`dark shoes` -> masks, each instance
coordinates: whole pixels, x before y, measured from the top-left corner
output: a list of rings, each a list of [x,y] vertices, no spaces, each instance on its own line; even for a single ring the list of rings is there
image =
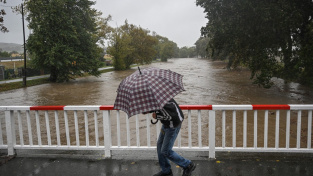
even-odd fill
[[[191,176],[192,172],[195,170],[196,166],[192,161],[184,170],[183,172],[183,176]],[[169,172],[171,173],[164,174],[161,170],[160,172],[154,175],[155,176],[173,176],[172,171]]]
[[[187,167],[187,168],[184,169],[183,176],[191,176],[191,173],[195,170],[196,166],[192,161]]]
[[[155,176],[173,176],[172,171],[168,172],[170,173],[164,174],[161,170],[160,172],[154,175]]]

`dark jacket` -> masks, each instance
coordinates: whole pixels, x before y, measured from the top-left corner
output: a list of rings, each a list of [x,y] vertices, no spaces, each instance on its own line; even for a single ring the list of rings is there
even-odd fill
[[[182,111],[179,106],[174,99],[172,99],[168,102],[167,102],[163,108],[164,109],[158,110],[156,112],[156,119],[161,120],[161,122],[164,126],[166,128],[175,128],[181,124],[184,119],[184,115],[183,115]]]

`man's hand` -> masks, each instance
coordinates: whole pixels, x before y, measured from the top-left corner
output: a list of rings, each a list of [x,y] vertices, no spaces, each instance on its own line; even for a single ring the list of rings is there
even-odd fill
[[[154,112],[153,111],[152,116],[155,120],[156,118],[156,113]]]

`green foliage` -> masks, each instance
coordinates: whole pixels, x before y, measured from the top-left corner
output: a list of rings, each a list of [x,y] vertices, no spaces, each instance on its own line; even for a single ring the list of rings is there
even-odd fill
[[[99,16],[97,20],[98,32],[98,36],[97,34],[99,42],[102,46],[105,46],[105,40],[107,40],[111,32],[113,32],[113,28],[110,26],[109,25],[109,20],[110,22],[112,18],[109,14],[109,16],[105,18],[103,18]]]
[[[175,48],[175,44],[172,42],[165,42],[167,43],[162,43],[161,46],[161,51],[160,53],[161,61],[166,62],[168,59],[173,57],[174,56]]]
[[[201,37],[196,41],[195,46],[196,46],[195,50],[196,54],[202,58],[209,58],[209,54],[210,54],[208,49],[209,47],[208,48],[209,42],[209,38],[207,37]]]
[[[187,46],[180,48],[179,51],[179,57],[182,58],[193,58],[197,55],[196,52],[196,48],[194,47],[185,47]]]
[[[126,68],[126,61],[125,61],[128,55],[129,55],[132,53],[133,49],[130,45],[131,41],[131,37],[126,33],[120,30],[121,29],[116,29],[112,34],[109,46],[107,50],[108,53],[113,56],[113,65],[116,71],[117,70],[125,70]]]
[[[99,14],[96,10],[91,8],[94,2],[87,0],[82,0],[78,1],[74,0],[39,0],[33,1],[29,0],[25,2],[28,13],[27,19],[29,22],[29,28],[33,30],[27,41],[27,48],[32,57],[33,62],[36,67],[42,69],[49,70],[51,74],[49,79],[54,82],[58,82],[67,81],[77,75],[82,75],[82,72],[97,76],[101,73],[98,70],[100,63],[98,59],[101,49],[96,44],[98,40],[96,19]]]
[[[185,46],[185,47],[180,48],[179,51],[179,57],[182,58],[189,58],[189,50],[188,52],[189,48]]]
[[[0,9],[0,31],[4,33],[7,32],[9,32],[7,28],[5,27],[3,23],[4,23],[4,15],[6,15],[6,13],[4,9]],[[0,3],[4,3],[5,5],[6,1],[7,0],[0,0]]]
[[[167,38],[159,35],[155,35],[158,41],[158,46],[156,48],[157,52],[157,56],[162,59],[161,60],[161,61],[166,62],[168,58],[178,57],[179,55],[179,48],[178,48],[176,43],[172,41],[171,41]]]
[[[308,31],[310,31],[305,33],[302,39],[303,43],[305,43],[304,45],[299,52],[299,56],[301,59],[301,64],[299,68],[300,76],[299,75],[301,84],[309,85],[313,85],[313,58],[312,60],[313,54],[313,22],[306,27],[307,32]]]
[[[222,55],[224,59],[230,59],[232,66],[242,64],[248,65],[252,72],[251,78],[255,78],[255,82],[266,87],[270,86],[270,79],[275,76],[279,76],[287,80],[300,80],[304,83],[312,84],[313,66],[312,62],[313,56],[311,52],[312,48],[312,40],[313,32],[312,28],[313,18],[313,2],[305,0],[295,1],[284,0],[276,1],[242,0],[214,0],[210,1],[206,0],[198,0],[195,2],[206,10],[208,21],[207,26],[202,28],[202,34],[210,39],[209,46],[212,50],[213,57]]]
[[[136,26],[132,24],[128,24],[127,19],[124,25],[113,30],[109,38],[109,45],[107,49],[107,53],[113,56],[113,65],[116,70],[122,70],[129,69],[132,64],[149,64],[156,58],[161,58],[162,61],[167,61],[168,58],[177,57],[179,56],[179,49],[177,46],[177,44],[169,40],[165,37],[158,35],[154,32],[151,36],[149,31],[144,29]]]
[[[10,83],[0,84],[0,92],[11,90],[22,88],[24,87],[23,82],[14,82]],[[41,78],[39,79],[31,80],[27,80],[27,84],[26,82],[27,87],[38,85],[42,84],[49,83],[49,80],[46,78]]]
[[[112,33],[110,43],[107,52],[114,57],[113,61],[113,65],[116,70],[122,70],[129,69],[132,64],[147,64],[151,63],[156,54],[155,46],[157,45],[157,39],[149,34],[149,31],[145,30],[140,27],[135,26],[131,24],[129,24],[125,20],[125,24],[119,28],[118,28]]]
[[[157,39],[148,34],[150,32],[139,27],[135,27],[130,30],[130,36],[132,37],[131,46],[133,46],[134,50],[134,52],[129,56],[135,59],[135,63],[140,64],[150,64],[155,56],[156,55],[156,51],[154,48],[154,46],[158,43]],[[128,65],[128,69],[129,67],[131,65]]]
[[[1,51],[0,49],[0,57],[10,57],[10,53],[6,51]]]

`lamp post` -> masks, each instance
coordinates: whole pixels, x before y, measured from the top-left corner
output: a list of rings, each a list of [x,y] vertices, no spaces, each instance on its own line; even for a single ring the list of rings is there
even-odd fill
[[[24,17],[23,4],[21,5],[22,9],[22,17],[23,31],[24,48],[24,62],[23,77],[23,86],[26,86],[26,53],[25,38],[25,34],[24,21]]]

